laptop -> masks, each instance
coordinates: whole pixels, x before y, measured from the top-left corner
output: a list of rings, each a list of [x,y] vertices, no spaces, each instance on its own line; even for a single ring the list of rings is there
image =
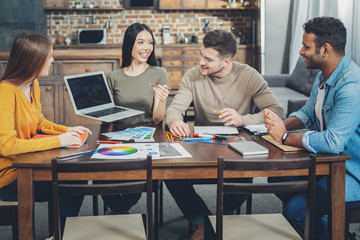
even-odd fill
[[[145,113],[141,111],[119,106],[115,106],[108,84],[103,71],[98,72],[93,72],[75,75],[64,76],[65,83],[69,91],[68,91],[75,113],[78,115],[106,122],[111,122]]]
[[[236,151],[242,155],[244,156],[262,154],[268,154],[268,149],[253,141],[245,141],[241,142],[229,142],[229,147]]]

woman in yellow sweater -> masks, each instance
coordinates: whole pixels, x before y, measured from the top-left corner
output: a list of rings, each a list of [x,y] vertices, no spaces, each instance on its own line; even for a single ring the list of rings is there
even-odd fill
[[[53,49],[50,40],[44,35],[33,33],[22,33],[15,39],[11,49],[7,66],[0,80],[0,110],[1,108],[0,120],[0,199],[7,201],[17,201],[17,176],[16,169],[12,167],[12,158],[8,156],[19,154],[51,149],[70,145],[80,143],[78,132],[81,133],[87,131],[91,133],[89,129],[80,126],[76,127],[68,127],[56,124],[45,119],[41,112],[40,93],[39,83],[36,78],[39,77],[47,76],[51,65],[54,60],[52,56]],[[77,215],[82,202],[82,197],[70,197],[72,198],[60,199],[61,206],[60,213],[62,217]],[[35,201],[48,201],[52,198],[51,182],[35,182]],[[30,139],[38,132],[45,132],[45,129],[61,132],[64,134],[52,137],[40,139]]]

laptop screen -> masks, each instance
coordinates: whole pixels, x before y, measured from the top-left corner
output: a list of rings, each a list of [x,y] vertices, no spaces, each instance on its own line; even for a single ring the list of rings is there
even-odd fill
[[[77,109],[79,110],[91,107],[99,106],[100,105],[112,103],[109,92],[108,93],[107,87],[104,81],[103,76],[100,72],[99,74],[83,76],[79,77],[69,78],[67,80],[72,95]]]

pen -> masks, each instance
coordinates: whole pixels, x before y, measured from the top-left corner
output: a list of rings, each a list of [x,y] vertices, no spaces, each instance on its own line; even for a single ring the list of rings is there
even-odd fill
[[[155,84],[150,84],[150,86],[157,87],[159,86]],[[166,87],[165,88],[170,91],[171,91],[171,89]]]
[[[53,130],[47,129],[42,130],[43,133],[54,135],[59,135],[64,133],[62,132],[61,132]]]
[[[214,136],[209,134],[205,134],[193,133],[193,137],[210,137],[214,139],[215,137]]]
[[[220,135],[215,134],[214,137],[215,139],[220,140],[227,140],[228,138],[228,137]]]
[[[223,112],[215,110],[213,111],[219,114],[223,114]]]
[[[209,135],[205,134],[194,133],[193,136],[196,137],[211,137],[213,139],[222,140],[226,140],[229,139],[225,136],[217,135],[218,134],[213,135]]]
[[[123,142],[120,141],[111,141],[97,140],[97,144],[118,144]]]
[[[196,138],[186,138],[184,139],[186,143],[187,142],[194,142],[207,141],[211,141],[212,139],[212,137],[200,137]]]
[[[90,150],[74,153],[61,156],[58,156],[55,158],[60,159],[65,159],[74,157],[78,158],[84,156],[86,156],[92,154],[96,152],[96,150],[92,150],[94,149]]]

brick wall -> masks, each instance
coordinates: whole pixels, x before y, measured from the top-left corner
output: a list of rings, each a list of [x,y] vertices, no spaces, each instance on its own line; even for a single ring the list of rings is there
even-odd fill
[[[72,40],[72,44],[76,44],[78,31],[80,29],[105,28],[106,22],[112,26],[106,30],[107,34],[107,44],[121,44],[124,33],[126,29],[130,24],[138,22],[147,24],[152,29],[158,45],[163,43],[162,34],[162,28],[165,26],[170,26],[171,39],[171,43],[175,43],[177,39],[177,34],[183,42],[184,36],[193,35],[198,36],[198,40],[201,44],[204,35],[205,35],[203,21],[210,21],[209,30],[222,29],[232,31],[236,34],[240,31],[245,34],[246,43],[251,42],[251,12],[238,10],[142,10],[125,10],[104,11],[99,10],[97,11],[47,11],[47,30],[48,34],[56,44],[64,44],[63,36],[69,36]],[[94,1],[104,8],[122,8],[118,0]],[[69,8],[74,7],[76,1],[69,0]]]

